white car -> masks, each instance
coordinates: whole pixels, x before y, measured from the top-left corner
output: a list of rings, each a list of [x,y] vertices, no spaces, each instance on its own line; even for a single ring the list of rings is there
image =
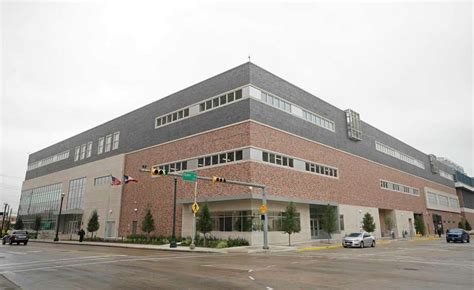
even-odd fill
[[[366,232],[359,232],[357,233],[352,233],[348,235],[343,239],[342,244],[344,248],[351,247],[358,247],[362,248],[370,246],[371,247],[375,247],[375,237],[372,235]]]

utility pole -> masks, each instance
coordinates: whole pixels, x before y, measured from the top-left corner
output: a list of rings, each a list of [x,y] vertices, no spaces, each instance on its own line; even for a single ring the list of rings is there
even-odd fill
[[[3,236],[3,232],[5,219],[5,216],[7,212],[7,208],[8,204],[6,203],[4,203],[4,209],[2,217],[2,225],[0,233],[0,236]]]
[[[175,228],[176,220],[176,204],[177,186],[177,176],[174,176],[174,193],[173,212],[173,222],[172,235],[170,244],[170,248],[177,248]]]

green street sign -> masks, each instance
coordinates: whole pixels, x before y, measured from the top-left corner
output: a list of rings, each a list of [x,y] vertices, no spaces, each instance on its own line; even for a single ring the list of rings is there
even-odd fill
[[[185,181],[192,182],[196,182],[197,178],[197,176],[196,172],[184,172],[182,176],[183,180]]]

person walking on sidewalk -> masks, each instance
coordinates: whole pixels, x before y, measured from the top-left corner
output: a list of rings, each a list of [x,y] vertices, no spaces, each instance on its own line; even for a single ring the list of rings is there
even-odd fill
[[[84,237],[85,233],[85,231],[81,228],[79,232],[78,233],[78,234],[80,238],[79,237],[79,242],[83,242]]]
[[[439,238],[441,238],[442,230],[442,226],[440,222],[438,225],[438,227],[437,231]]]

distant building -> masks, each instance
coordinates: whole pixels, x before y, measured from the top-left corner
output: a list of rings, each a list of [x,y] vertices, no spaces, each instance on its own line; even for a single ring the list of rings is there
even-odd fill
[[[60,229],[63,234],[71,234],[87,223],[92,211],[98,209],[100,226],[98,237],[117,237],[142,233],[140,226],[148,208],[152,210],[156,225],[155,235],[171,236],[173,204],[173,177],[154,178],[138,169],[155,167],[173,172],[195,171],[201,176],[220,176],[230,179],[265,184],[268,201],[269,244],[288,242],[281,230],[282,220],[286,205],[293,200],[300,215],[301,231],[291,239],[298,241],[327,238],[322,226],[323,209],[328,205],[336,208],[338,229],[334,237],[361,230],[362,218],[367,211],[373,216],[376,224],[375,236],[389,235],[392,229],[400,238],[404,232],[414,235],[414,218],[421,217],[432,235],[440,225],[443,229],[455,227],[462,217],[451,168],[437,159],[410,146],[368,124],[354,110],[342,110],[249,62],[232,69],[30,155],[20,202],[19,212],[28,228],[32,226],[36,215],[43,215],[44,229],[54,230],[60,205],[60,193],[65,192]],[[197,199],[200,205],[208,203],[213,221],[212,235],[218,237],[242,237],[254,245],[262,243],[262,222],[259,210],[263,194],[258,189],[199,181]],[[193,185],[178,179],[177,234],[191,236]],[[131,176],[139,182],[124,184],[123,175]],[[120,179],[122,184],[111,185],[113,177]]]
[[[456,172],[455,177],[455,185],[457,194],[460,202],[461,212],[462,216],[469,222],[472,227],[474,227],[474,178],[466,175],[460,172]]]
[[[456,163],[447,158],[443,157],[437,157],[438,161],[446,165],[452,169],[453,171],[457,171],[463,173],[464,173],[464,168]]]

